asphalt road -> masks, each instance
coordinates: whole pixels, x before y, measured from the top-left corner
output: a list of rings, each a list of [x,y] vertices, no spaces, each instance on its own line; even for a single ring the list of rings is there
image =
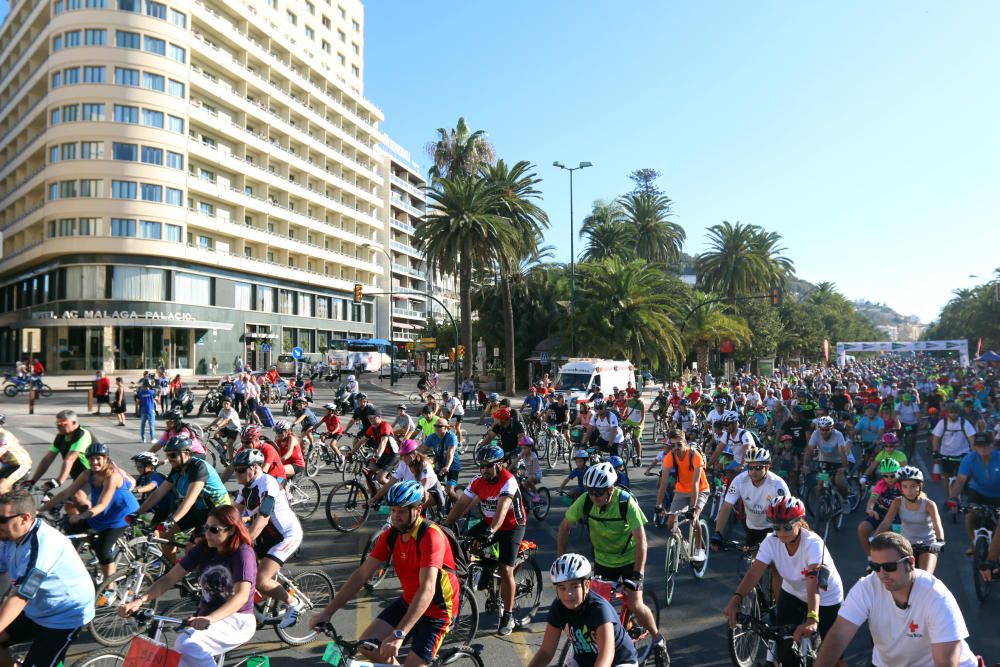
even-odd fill
[[[667,635],[673,665],[705,666],[730,664],[726,646],[727,636],[721,611],[738,582],[734,553],[711,554],[708,574],[700,581],[682,570],[671,607],[660,610],[660,626]],[[554,501],[552,511],[543,523],[530,518],[527,536],[538,544],[538,559],[545,581],[540,611],[533,624],[506,637],[496,636],[497,615],[483,613],[476,642],[487,665],[526,665],[542,641],[545,613],[555,594],[548,582],[547,569],[554,557],[556,532],[565,508]],[[965,616],[973,650],[985,656],[987,664],[1000,660],[1000,639],[995,630],[1000,593],[987,606],[979,603],[973,591],[970,560],[964,555],[969,542],[963,528],[944,517],[947,546],[935,572],[953,592]],[[292,572],[306,568],[321,568],[339,585],[357,566],[368,536],[378,527],[378,518],[370,518],[367,525],[352,534],[339,534],[328,525],[321,507],[305,525],[306,537],[299,555],[291,563]],[[24,397],[13,399],[0,398],[0,410],[7,415],[7,424],[37,462],[54,435],[54,413],[69,406],[86,415],[85,394],[78,392],[59,392],[50,399],[36,403],[34,415],[28,415]],[[268,655],[271,665],[320,664],[326,641],[319,640],[301,647],[287,647],[270,629],[259,631],[251,644],[231,654],[229,664],[249,655]],[[346,638],[365,626],[398,591],[398,581],[389,578],[371,595],[364,594],[332,620]],[[861,509],[846,520],[843,532],[833,536],[828,544],[847,588],[864,573],[865,559],[854,532],[861,516]],[[115,458],[123,462],[143,448],[138,442],[138,420],[130,415],[125,428],[116,427],[109,416],[94,417],[82,416],[82,423],[111,448]],[[665,530],[651,531],[646,583],[662,601],[662,574]],[[870,639],[863,628],[849,648],[847,659],[850,665],[870,665]],[[390,408],[405,398],[388,392],[388,382],[363,384],[375,405]],[[654,478],[633,477],[633,490],[649,512],[655,498]],[[69,653],[75,657],[100,648],[85,633]],[[545,485],[553,489],[560,483],[565,470],[546,471]],[[323,471],[317,479],[326,492],[341,476]],[[333,395],[331,390],[321,386],[316,394],[319,404]],[[929,494],[941,505],[941,485],[930,485]],[[575,529],[574,541],[585,554],[587,550]],[[405,397],[412,385],[404,379],[400,393]],[[473,434],[482,435],[483,427],[473,427]]]

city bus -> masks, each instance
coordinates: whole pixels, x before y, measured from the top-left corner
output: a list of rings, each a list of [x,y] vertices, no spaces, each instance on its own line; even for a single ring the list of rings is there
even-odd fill
[[[390,341],[378,338],[370,338],[366,339],[339,339],[331,341],[327,351],[327,363],[333,366],[338,366],[345,372],[361,369],[365,372],[379,372],[383,366],[389,367],[390,361]]]

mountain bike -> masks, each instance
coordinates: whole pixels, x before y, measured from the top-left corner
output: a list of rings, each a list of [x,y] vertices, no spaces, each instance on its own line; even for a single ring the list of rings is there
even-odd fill
[[[962,511],[973,513],[973,526],[975,527],[972,545],[973,550],[972,571],[976,596],[983,604],[989,600],[992,582],[984,579],[980,571],[982,566],[989,563],[988,555],[991,544],[992,534],[997,524],[999,509],[994,507],[969,503]]]
[[[844,510],[849,506],[833,482],[833,475],[822,467],[820,462],[821,469],[816,474],[816,483],[810,491],[807,497],[807,507],[817,520],[817,532],[827,543],[832,528],[838,532],[842,529],[844,518]]]
[[[550,469],[554,467],[557,461],[569,462],[571,452],[571,445],[568,441],[558,425],[548,425],[538,441],[539,447],[539,457],[544,459]]]
[[[796,627],[795,625],[773,626],[765,622],[758,616],[741,612],[737,617],[737,626],[749,636],[756,637],[755,642],[758,648],[766,646],[767,651],[766,664],[774,663],[778,658],[778,647],[781,642],[791,639]],[[810,637],[802,637],[792,645],[793,652],[798,658],[800,667],[809,667],[814,664],[820,643],[820,638],[817,634]],[[739,661],[734,657],[732,662],[738,667],[749,667],[757,664],[756,653],[747,660]]]
[[[667,537],[666,554],[664,568],[664,605],[670,606],[674,592],[677,574],[682,560],[688,563],[696,579],[702,579],[707,571],[708,563],[710,535],[708,524],[704,518],[700,518],[696,526],[692,525],[689,531],[698,530],[701,536],[702,548],[705,552],[705,558],[701,561],[693,560],[695,549],[696,540],[684,538],[682,527],[691,523],[693,516],[690,511],[679,511],[666,514],[674,517],[674,525]]]
[[[318,483],[313,479],[305,475],[301,477],[297,475],[286,479],[284,486],[290,506],[297,517],[304,520],[312,516],[318,508],[322,500],[322,492]]]
[[[335,470],[342,471],[346,465],[346,460],[338,445],[339,436],[328,433],[318,434],[318,440],[314,437],[305,451],[305,472],[310,477],[316,477],[323,466],[333,466]]]
[[[504,609],[500,593],[500,564],[497,560],[498,550],[496,545],[484,546],[478,539],[464,536],[460,536],[458,540],[466,554],[469,569],[466,584],[473,591],[486,591],[485,611],[499,614]],[[537,546],[534,542],[522,539],[514,567],[515,593],[514,606],[512,614],[516,627],[527,627],[538,609],[542,591],[542,577],[540,568],[535,558]],[[473,613],[478,617],[479,611],[478,599],[472,594],[470,602]]]
[[[734,664],[743,667],[757,664],[756,657],[761,647],[762,641],[759,636],[739,626],[728,629],[728,650]],[[762,618],[770,613],[774,605],[770,568],[768,568],[756,585],[741,601],[740,613],[750,615],[756,618]],[[740,542],[728,541],[721,546],[723,550],[735,549],[740,553],[737,563],[737,573],[741,581],[753,562],[759,546],[749,547]]]
[[[372,652],[378,648],[378,644],[370,640],[352,641],[344,640],[337,632],[332,624],[326,623],[318,629],[332,639],[328,644],[323,656],[324,662],[345,667],[377,667],[379,666],[366,660],[358,660],[354,658],[362,648]],[[454,667],[484,667],[484,663],[477,649],[466,646],[458,646],[440,650],[434,660],[427,667],[440,667],[445,664]]]

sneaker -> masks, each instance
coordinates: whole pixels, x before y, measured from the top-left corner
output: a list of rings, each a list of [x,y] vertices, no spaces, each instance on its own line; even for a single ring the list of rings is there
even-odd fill
[[[694,562],[704,562],[706,558],[706,553],[705,549],[701,548],[702,549],[695,549],[694,553],[691,559]]]
[[[515,627],[515,623],[511,613],[509,612],[503,612],[498,629],[498,634],[501,636],[507,636],[511,634]]]
[[[100,595],[96,601],[96,607],[107,607],[115,605],[118,599],[117,590],[115,589],[107,589]]]
[[[660,656],[660,664],[666,666],[670,665],[670,660],[665,639],[662,635],[653,643],[652,650]]]
[[[296,600],[295,604],[289,604],[285,611],[284,615],[278,627],[284,629],[292,626],[296,624],[304,607],[301,601]]]

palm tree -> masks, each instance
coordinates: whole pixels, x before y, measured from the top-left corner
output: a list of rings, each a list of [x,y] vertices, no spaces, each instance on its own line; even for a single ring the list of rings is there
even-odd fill
[[[785,250],[779,246],[780,234],[766,231],[755,225],[732,224],[725,221],[708,229],[710,249],[697,257],[695,265],[699,286],[704,290],[717,292],[731,300],[755,293],[762,293],[774,286],[783,285],[792,272],[792,261],[779,254]]]
[[[589,236],[594,229],[608,225],[619,225],[625,223],[625,214],[623,208],[618,200],[607,200],[597,199],[592,204],[591,213],[583,219],[579,233],[580,237]]]
[[[577,334],[581,348],[597,356],[615,357],[624,353],[635,363],[648,362],[654,370],[666,364],[678,364],[683,354],[683,341],[675,323],[678,313],[678,305],[685,302],[687,286],[643,260],[623,261],[615,256],[596,262],[586,262],[579,266],[579,287],[583,307],[578,309]]]
[[[518,274],[523,262],[537,256],[543,231],[549,225],[547,215],[535,202],[541,198],[541,192],[534,187],[541,182],[532,171],[533,165],[526,161],[520,161],[510,167],[502,159],[494,165],[486,165],[480,171],[482,178],[495,189],[497,194],[493,213],[507,220],[511,227],[512,239],[508,246],[495,248],[504,310],[505,366],[505,388],[508,394],[513,394],[516,384],[515,334],[511,283]]]
[[[426,149],[433,163],[429,170],[429,177],[435,185],[440,179],[473,175],[484,165],[493,163],[495,159],[495,152],[483,129],[471,133],[464,118],[460,116],[454,129],[439,128],[437,141],[428,143]]]
[[[722,340],[729,340],[741,345],[750,345],[752,333],[744,321],[737,317],[727,314],[719,303],[713,303],[696,309],[685,322],[683,331],[685,343],[695,350],[699,371],[708,370],[710,348],[718,345]],[[707,295],[695,293],[695,301],[702,302],[707,299]]]
[[[637,255],[652,263],[667,265],[673,262],[679,257],[686,234],[681,226],[667,219],[671,216],[672,201],[666,196],[646,193],[636,194],[627,194],[619,199],[628,228],[629,240]]]
[[[580,237],[588,240],[581,261],[593,261],[615,256],[623,258],[632,257],[633,253],[627,238],[626,220],[623,208],[617,200],[598,200],[593,201],[591,213],[584,218],[579,233]]]
[[[833,282],[825,281],[817,284],[815,290],[809,294],[808,299],[810,303],[817,305],[831,305],[837,303],[837,297],[841,296],[837,290],[836,286]]]
[[[439,178],[437,188],[427,191],[432,203],[430,210],[417,224],[414,235],[415,246],[427,256],[431,270],[437,273],[452,273],[458,264],[461,317],[461,341],[470,356],[473,348],[471,294],[473,266],[489,265],[498,259],[497,250],[514,246],[520,240],[514,227],[503,217],[496,213],[500,196],[496,187],[480,177]]]

